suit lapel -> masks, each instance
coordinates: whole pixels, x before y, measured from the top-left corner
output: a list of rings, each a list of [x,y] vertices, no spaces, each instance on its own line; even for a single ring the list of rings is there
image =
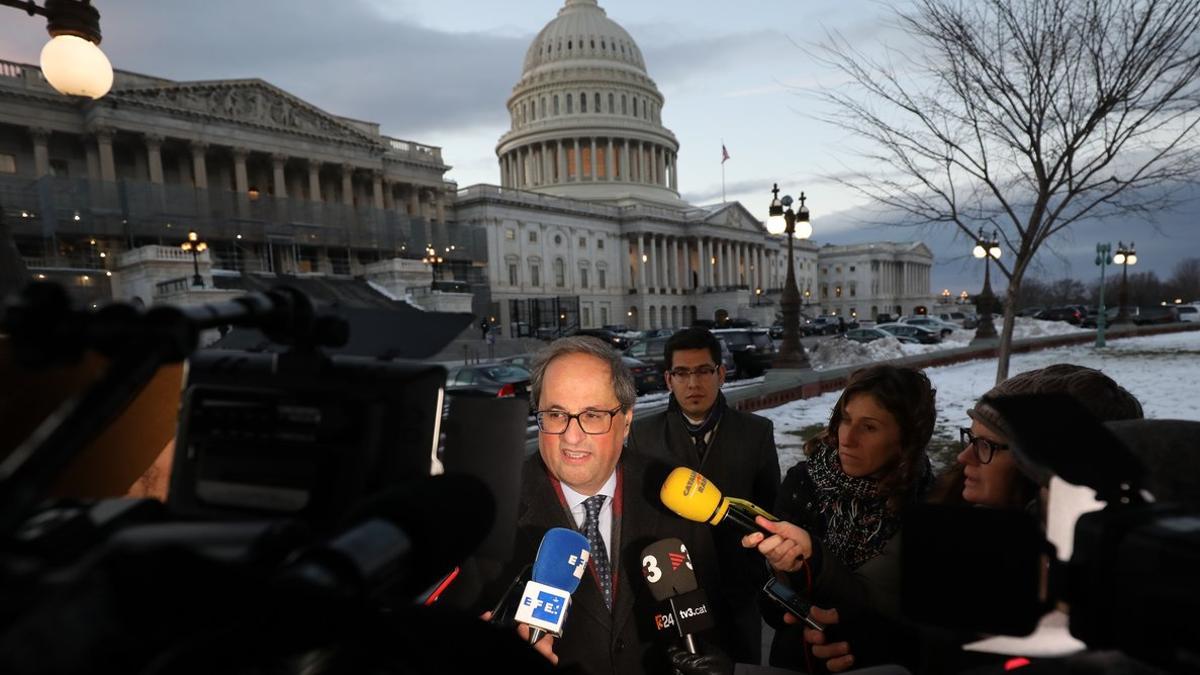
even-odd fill
[[[659,532],[661,511],[654,508],[645,493],[648,488],[644,483],[645,468],[641,462],[627,461],[624,465],[624,484],[620,538],[622,549],[616,601],[613,614],[614,636],[621,634],[634,612],[635,584],[643,583],[640,551],[633,548],[649,533]]]

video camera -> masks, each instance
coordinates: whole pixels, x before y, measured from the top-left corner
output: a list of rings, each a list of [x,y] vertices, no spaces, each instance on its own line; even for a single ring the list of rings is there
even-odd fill
[[[138,308],[117,302],[93,312],[74,309],[60,286],[34,283],[4,315],[0,333],[7,333],[15,360],[35,368],[71,362],[92,351],[107,357],[105,370],[0,462],[0,673],[142,672],[374,672],[387,663],[396,672],[433,672],[448,663],[439,649],[451,636],[476,642],[481,649],[449,657],[470,670],[500,656],[523,670],[541,671],[546,664],[519,642],[472,618],[413,606],[413,598],[471,554],[492,529],[493,491],[472,476],[439,474],[446,371],[440,365],[325,354],[325,349],[346,342],[349,328],[336,314],[319,314],[304,294],[286,287],[203,306]],[[187,360],[167,504],[147,499],[47,500],[53,483],[94,437],[117,417],[163,364]],[[202,331],[226,326],[255,328],[289,349],[281,354],[196,349]],[[516,417],[513,446],[523,446],[523,412]]]
[[[1130,436],[1144,440],[1179,422],[1145,421],[1101,424],[1073,398],[1058,394],[1003,397],[991,401],[1014,434],[1010,444],[1018,462],[1050,472],[1071,484],[1090,488],[1104,507],[1077,517],[1069,562],[1060,561],[1042,526],[1041,515],[1018,510],[918,505],[906,515],[902,555],[902,610],[905,616],[920,623],[990,634],[1030,635],[1047,612],[1061,604],[1069,605],[1069,633],[1092,650],[1115,650],[1148,663],[1175,669],[1200,669],[1200,509],[1192,503],[1155,502],[1145,488],[1165,486],[1172,478],[1154,474],[1131,450]],[[1195,428],[1185,449],[1195,453]],[[1050,509],[1056,508],[1054,491],[1049,494]],[[1124,443],[1112,429],[1124,429]]]

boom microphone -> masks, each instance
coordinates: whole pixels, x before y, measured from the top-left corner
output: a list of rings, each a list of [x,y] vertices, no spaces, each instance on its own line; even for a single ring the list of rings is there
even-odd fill
[[[515,621],[528,625],[530,629],[530,644],[534,644],[547,633],[560,637],[572,594],[576,590],[585,571],[590,557],[590,547],[586,538],[579,532],[565,528],[551,528],[543,537],[533,567],[531,580],[527,583],[514,617]]]
[[[693,637],[694,634],[713,627],[714,623],[709,610],[705,593],[698,586],[690,556],[684,543],[675,537],[656,541],[642,551],[642,572],[655,600],[665,605],[664,611],[655,614],[655,625],[659,631],[674,627],[683,639],[689,653],[698,654]]]
[[[710,481],[694,470],[684,467],[678,467],[669,474],[660,491],[660,499],[671,511],[688,520],[716,525],[727,522],[748,533],[761,532],[769,536],[755,522],[755,516],[762,516],[772,521],[780,520],[747,500],[723,496],[720,490]]]

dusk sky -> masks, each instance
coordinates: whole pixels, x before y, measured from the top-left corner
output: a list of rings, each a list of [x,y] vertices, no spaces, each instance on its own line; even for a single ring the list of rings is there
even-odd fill
[[[102,15],[103,45],[115,68],[184,80],[262,78],[334,114],[379,122],[385,134],[441,147],[459,186],[499,182],[494,143],[509,128],[505,102],[519,76],[526,49],[537,32],[554,17],[563,1],[427,0],[280,0],[181,2],[138,0],[95,0]],[[866,227],[855,217],[863,203],[829,179],[859,162],[845,133],[813,118],[824,112],[812,90],[841,84],[835,75],[815,63],[804,47],[823,41],[826,30],[839,32],[857,47],[875,53],[883,45],[902,46],[905,38],[890,27],[887,6],[868,0],[652,0],[601,0],[601,6],[635,38],[664,97],[663,121],[679,138],[680,191],[689,202],[703,204],[721,201],[721,142],[732,157],[725,165],[727,199],[740,201],[754,214],[765,219],[771,183],[794,195],[806,191],[817,243],[844,243],[872,240],[925,240],[936,253],[932,291],[978,289],[983,271],[969,255],[971,244],[944,228]],[[1097,273],[1092,261],[1096,241],[1135,238],[1143,269],[1166,276],[1181,257],[1200,256],[1200,233],[1192,205],[1181,212],[1162,215],[1159,222],[1083,223],[1041,255],[1033,275],[1049,280],[1067,275],[1090,281]],[[46,39],[44,19],[0,9],[0,59],[34,64]]]

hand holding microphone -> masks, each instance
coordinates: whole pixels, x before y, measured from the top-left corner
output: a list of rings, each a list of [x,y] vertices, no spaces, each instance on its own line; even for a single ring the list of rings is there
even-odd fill
[[[694,470],[683,467],[678,467],[669,474],[660,491],[660,499],[669,509],[681,517],[696,522],[705,522],[715,526],[726,522],[747,533],[764,532],[763,528],[755,520],[760,517],[772,522],[779,520],[765,510],[744,499],[723,496],[721,492],[714,484]]]
[[[746,548],[756,548],[766,559],[773,569],[785,572],[794,572],[800,570],[804,561],[812,556],[812,538],[806,530],[786,521],[773,521],[759,516],[755,522],[764,531],[756,531],[742,537],[742,546]]]

